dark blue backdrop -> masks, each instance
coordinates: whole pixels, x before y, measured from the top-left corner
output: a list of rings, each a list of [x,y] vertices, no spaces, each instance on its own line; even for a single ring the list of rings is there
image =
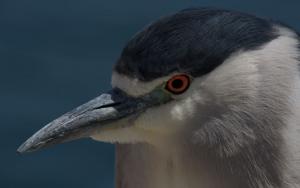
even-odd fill
[[[243,11],[280,20],[300,30],[300,0],[250,0],[246,1],[238,0],[148,0],[51,0],[0,0],[0,92],[1,98],[0,165],[0,188],[14,188],[18,187],[27,188],[64,188],[68,187],[79,188],[113,187],[114,165],[114,146],[89,140],[83,140],[61,145],[34,153],[20,156],[14,151],[25,139],[48,122],[65,112],[97,95],[110,87],[110,80],[111,68],[120,53],[123,45],[129,40],[132,35],[145,25],[161,16],[192,6],[212,6]]]

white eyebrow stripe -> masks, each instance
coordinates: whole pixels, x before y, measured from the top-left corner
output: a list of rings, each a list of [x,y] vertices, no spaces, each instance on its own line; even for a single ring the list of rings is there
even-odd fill
[[[174,74],[156,79],[152,81],[147,82],[141,81],[136,78],[131,78],[125,75],[117,73],[118,72],[113,72],[112,77],[112,83],[111,81],[112,87],[116,87],[122,90],[128,94],[128,95],[136,97],[144,95],[148,93],[154,89],[156,87],[167,81]]]
[[[275,28],[279,34],[280,37],[271,41],[266,44],[269,45],[276,45],[271,47],[267,46],[269,48],[264,47],[263,49],[257,50],[252,50],[246,51],[236,52],[230,55],[236,55],[235,53],[254,54],[256,54],[244,60],[249,61],[252,57],[259,58],[265,57],[272,58],[276,61],[276,57],[283,54],[281,53],[273,54],[277,50],[279,52],[286,51],[287,47],[294,47],[289,51],[289,54],[298,55],[298,51],[294,52],[298,45],[298,41],[296,38],[298,37],[295,32],[287,28],[276,26]],[[158,86],[170,79],[170,78],[175,75],[179,72],[171,73],[170,75],[153,80],[148,82],[142,81],[136,78],[132,78],[122,74],[116,73],[118,72],[113,72],[112,77],[112,87],[116,87],[122,90],[128,94],[128,95],[136,97],[144,95],[148,93]],[[260,54],[264,52],[264,53],[268,52],[269,56],[265,55],[263,56]],[[222,67],[226,64],[223,63],[216,68]],[[233,58],[230,56],[223,61],[226,62],[229,58]],[[275,42],[281,40],[281,43]],[[282,48],[282,50],[279,50],[278,49]]]

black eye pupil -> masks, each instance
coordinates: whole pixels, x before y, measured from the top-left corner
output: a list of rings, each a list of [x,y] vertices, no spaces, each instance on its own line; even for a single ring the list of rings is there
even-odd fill
[[[176,89],[180,89],[183,85],[183,81],[179,79],[177,79],[172,82],[172,87]]]

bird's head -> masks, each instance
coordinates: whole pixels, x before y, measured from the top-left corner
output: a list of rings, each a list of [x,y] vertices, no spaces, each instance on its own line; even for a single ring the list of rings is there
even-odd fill
[[[297,47],[298,43],[296,34],[289,29],[269,21],[242,13],[207,8],[183,10],[176,14],[161,19],[148,26],[132,38],[125,47],[119,59],[114,68],[112,76],[112,90],[107,92],[53,121],[40,130],[25,142],[17,151],[22,152],[31,151],[54,144],[85,137],[91,137],[97,140],[110,142],[129,143],[145,142],[151,144],[184,141],[213,148],[221,154],[231,155],[248,146],[270,140],[276,137],[281,124],[284,120],[283,115],[288,111],[288,93],[291,88],[287,85],[293,81],[293,73],[297,71],[294,64],[298,55]]]

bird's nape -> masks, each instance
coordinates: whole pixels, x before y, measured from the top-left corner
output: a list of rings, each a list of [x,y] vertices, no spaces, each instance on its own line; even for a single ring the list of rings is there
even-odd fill
[[[22,152],[31,151],[58,143],[90,136],[96,140],[117,143],[116,170],[117,188],[151,188],[155,187],[190,188],[204,187],[225,188],[300,188],[300,129],[299,125],[300,103],[300,80],[299,73],[300,55],[299,48],[300,44],[299,35],[292,29],[272,21],[239,12],[208,8],[185,9],[173,15],[162,18],[145,28],[131,39],[123,50],[114,68],[112,78],[112,90],[64,115],[40,130],[23,144],[17,151]]]

